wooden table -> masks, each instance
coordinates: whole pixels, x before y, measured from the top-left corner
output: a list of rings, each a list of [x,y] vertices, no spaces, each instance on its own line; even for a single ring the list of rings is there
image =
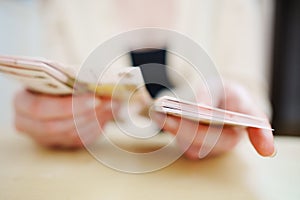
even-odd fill
[[[12,128],[2,128],[0,138],[0,199],[52,199],[151,199],[260,199],[300,199],[300,138],[277,137],[276,142],[278,153],[275,158],[263,158],[257,155],[247,140],[241,142],[235,150],[223,156],[199,161],[191,161],[182,157],[171,165],[161,170],[150,173],[140,174],[129,174],[116,171],[101,164],[84,149],[73,151],[51,150],[40,147],[24,136],[19,134]]]

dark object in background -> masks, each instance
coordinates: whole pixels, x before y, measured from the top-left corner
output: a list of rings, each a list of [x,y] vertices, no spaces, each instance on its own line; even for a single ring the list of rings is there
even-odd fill
[[[130,53],[133,65],[134,66],[140,66],[142,74],[146,84],[146,87],[151,96],[154,97],[163,89],[169,89],[173,87],[167,75],[165,64],[166,64],[166,50],[162,49],[145,49],[145,50],[137,52],[138,51],[132,52]]]
[[[296,135],[300,136],[300,0],[276,0],[275,17],[275,27],[273,63],[272,90],[271,92],[273,109],[273,125],[276,134],[291,135]]]

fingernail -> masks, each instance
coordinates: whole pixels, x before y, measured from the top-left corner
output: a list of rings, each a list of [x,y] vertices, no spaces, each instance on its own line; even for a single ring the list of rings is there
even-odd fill
[[[276,149],[274,145],[274,151],[272,155],[269,156],[272,158],[274,158],[277,154],[277,147]]]
[[[88,109],[93,109],[98,106],[100,105],[101,101],[100,99],[96,98],[91,98],[93,99],[88,99],[85,104]]]

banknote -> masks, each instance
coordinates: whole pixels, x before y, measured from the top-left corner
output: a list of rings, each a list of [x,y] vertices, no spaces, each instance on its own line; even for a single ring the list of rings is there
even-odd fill
[[[136,67],[125,67],[116,69],[106,77],[101,78],[90,81],[84,81],[76,78],[76,72],[70,67],[66,67],[66,65],[42,58],[36,58],[17,56],[12,56],[0,55],[0,75],[2,74],[16,80],[21,82],[30,90],[51,95],[68,95],[76,93],[92,92],[99,96],[105,96],[118,98],[122,98],[135,90],[138,86],[143,84],[143,80],[140,68]]]

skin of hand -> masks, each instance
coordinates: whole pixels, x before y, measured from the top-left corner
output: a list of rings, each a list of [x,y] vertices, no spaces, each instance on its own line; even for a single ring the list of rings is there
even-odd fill
[[[26,90],[18,92],[14,99],[15,117],[15,126],[18,131],[27,135],[37,142],[37,143],[47,147],[66,148],[74,148],[81,147],[85,144],[90,144],[101,134],[101,130],[99,127],[103,128],[107,122],[113,119],[113,113],[119,109],[119,105],[118,102],[111,103],[111,99],[107,99],[95,97],[92,95],[82,95],[73,97],[71,95],[67,96],[51,96],[40,94],[36,94]],[[77,105],[76,109],[72,109],[72,98]],[[76,124],[73,117],[73,113],[76,117]]]
[[[160,126],[163,130],[179,137],[176,137],[179,148],[183,149],[186,157],[195,160],[203,158],[199,153],[201,148],[205,148],[205,145],[212,145],[204,141],[206,134],[208,137],[216,132],[221,131],[221,133],[219,137],[209,153],[208,156],[215,156],[229,151],[235,147],[242,137],[245,130],[237,127],[224,126],[220,131],[217,127],[213,127],[208,131],[209,126],[178,117],[157,113],[150,113],[153,118]],[[229,82],[224,83],[224,91],[225,93],[224,98],[219,100],[219,108],[251,115],[266,119],[267,126],[271,127],[266,116],[255,104],[244,88],[235,83]],[[246,128],[250,141],[256,150],[261,156],[270,157],[275,156],[276,152],[273,140],[273,135],[271,130],[267,130],[255,128]],[[208,99],[206,93],[200,90],[199,99]]]

